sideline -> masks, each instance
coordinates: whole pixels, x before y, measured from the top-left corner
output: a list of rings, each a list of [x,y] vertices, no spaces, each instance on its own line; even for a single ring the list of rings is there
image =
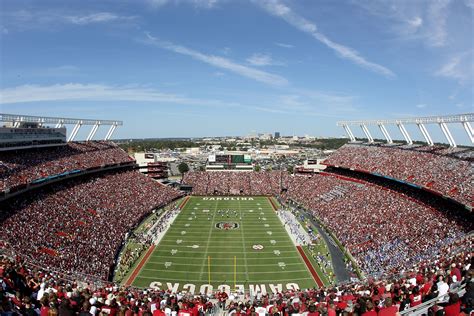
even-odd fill
[[[182,210],[187,203],[190,198],[188,195],[181,203],[178,207],[179,208]]]
[[[142,259],[138,265],[130,276],[125,283],[125,286],[130,286],[134,281],[137,276],[142,269],[145,264],[146,263],[153,252],[156,246],[155,245],[151,245],[146,254]]]
[[[307,267],[319,287],[323,289],[324,285],[322,281],[312,265],[301,246],[298,246],[296,247]]]

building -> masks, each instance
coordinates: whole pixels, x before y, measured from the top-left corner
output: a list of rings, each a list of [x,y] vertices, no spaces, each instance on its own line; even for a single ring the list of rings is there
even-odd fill
[[[276,132],[275,131],[274,136],[275,139],[279,139],[280,137],[280,132]]]

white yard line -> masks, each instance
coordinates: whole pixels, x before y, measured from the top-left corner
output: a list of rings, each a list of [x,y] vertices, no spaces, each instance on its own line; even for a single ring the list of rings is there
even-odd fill
[[[206,265],[206,260],[208,256],[208,250],[210,242],[213,229],[214,225],[214,219],[216,214],[217,206],[218,202],[214,204],[214,209],[213,216],[211,222],[210,229],[209,229],[207,242],[205,250],[205,256],[204,256],[201,268],[200,276],[201,280],[202,280],[204,272],[204,267],[208,265]]]
[[[242,242],[243,254],[245,266],[245,275],[247,280],[249,279],[249,275],[247,265],[248,264],[246,251],[245,246],[246,244],[244,234],[243,220],[241,220],[241,232]],[[242,211],[240,203],[240,199],[239,202],[239,210],[240,218],[242,218]]]

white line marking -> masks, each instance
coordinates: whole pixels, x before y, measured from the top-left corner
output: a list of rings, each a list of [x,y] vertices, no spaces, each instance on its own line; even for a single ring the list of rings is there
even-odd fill
[[[217,206],[218,202],[214,204],[214,209],[213,216],[211,222],[210,228],[208,233],[208,237],[205,250],[205,256],[204,256],[201,268],[200,275],[200,277],[201,279],[204,273],[204,269],[208,253],[208,250],[210,242],[213,229],[214,225],[214,219],[216,214]]]

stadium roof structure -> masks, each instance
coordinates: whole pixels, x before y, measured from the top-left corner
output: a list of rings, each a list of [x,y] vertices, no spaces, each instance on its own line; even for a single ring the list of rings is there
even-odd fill
[[[116,128],[123,125],[123,121],[113,120],[87,119],[68,118],[60,117],[55,117],[33,116],[17,114],[4,114],[0,113],[0,122],[8,122],[12,123],[14,127],[19,127],[21,123],[36,123],[41,126],[47,124],[55,124],[55,128],[61,128],[67,125],[75,125],[67,141],[70,142],[74,140],[80,128],[84,125],[90,125],[93,127],[85,140],[89,141],[93,138],[100,126],[111,126],[103,140],[109,140],[112,136]]]
[[[370,143],[375,142],[367,126],[370,125],[378,125],[387,142],[392,145],[393,141],[385,125],[397,125],[407,144],[412,145],[413,141],[410,135],[404,125],[416,124],[420,130],[428,145],[433,146],[434,144],[432,139],[428,131],[425,126],[425,124],[438,124],[451,147],[457,147],[455,140],[450,131],[447,124],[459,123],[462,124],[472,143],[474,143],[474,131],[470,123],[470,122],[474,122],[474,113],[469,113],[463,114],[441,116],[417,117],[398,119],[363,120],[347,121],[341,121],[337,122],[337,126],[342,126],[345,130],[348,136],[353,143],[356,139],[349,126],[360,126]]]

